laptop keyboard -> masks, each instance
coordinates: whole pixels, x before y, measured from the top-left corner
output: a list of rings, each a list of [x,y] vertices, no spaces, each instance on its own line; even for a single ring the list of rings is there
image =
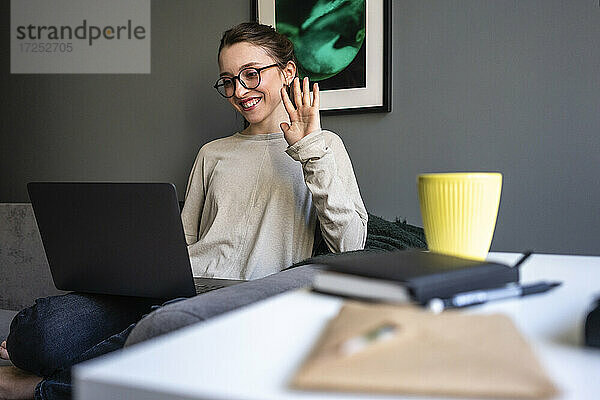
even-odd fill
[[[197,295],[198,294],[205,293],[214,290],[219,289],[225,287],[225,285],[221,285],[213,283],[196,283],[195,286]]]

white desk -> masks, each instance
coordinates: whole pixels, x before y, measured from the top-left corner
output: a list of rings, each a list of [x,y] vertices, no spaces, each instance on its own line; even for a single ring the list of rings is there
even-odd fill
[[[342,302],[337,298],[314,294],[301,290],[283,294],[133,347],[77,366],[74,370],[75,398],[81,400],[112,399],[255,399],[259,400],[308,399],[359,399],[422,398],[293,391],[287,388],[287,384],[329,319],[336,314]],[[546,294],[492,303],[468,310],[474,313],[502,312],[508,314],[528,339],[540,360],[561,391],[560,399],[600,399],[600,351],[581,347],[584,318],[595,295],[600,293],[600,257],[534,255],[522,268],[522,283],[540,280],[559,280],[564,282],[562,286]],[[492,253],[489,258],[511,263],[518,259],[518,254]]]

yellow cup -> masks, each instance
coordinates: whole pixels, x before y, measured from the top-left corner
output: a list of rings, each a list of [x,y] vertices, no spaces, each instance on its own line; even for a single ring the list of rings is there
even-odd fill
[[[427,243],[430,251],[478,260],[484,260],[488,253],[494,233],[500,199],[502,183],[502,173],[431,173],[418,175],[417,182],[421,211]]]

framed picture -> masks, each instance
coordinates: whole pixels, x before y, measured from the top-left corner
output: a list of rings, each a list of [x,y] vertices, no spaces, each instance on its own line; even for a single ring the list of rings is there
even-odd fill
[[[321,113],[327,115],[366,112],[391,112],[391,0],[349,0],[345,1],[333,0],[251,0],[252,18],[261,23],[273,26],[279,32],[287,36],[293,42],[298,64],[298,70],[301,77],[308,76],[311,82],[318,82],[321,95]]]

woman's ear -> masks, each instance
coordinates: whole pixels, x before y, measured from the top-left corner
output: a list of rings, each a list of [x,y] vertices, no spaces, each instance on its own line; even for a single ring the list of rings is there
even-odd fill
[[[290,85],[295,77],[297,73],[297,69],[296,64],[292,61],[288,61],[288,62],[283,70],[284,76],[284,80],[286,85]]]

